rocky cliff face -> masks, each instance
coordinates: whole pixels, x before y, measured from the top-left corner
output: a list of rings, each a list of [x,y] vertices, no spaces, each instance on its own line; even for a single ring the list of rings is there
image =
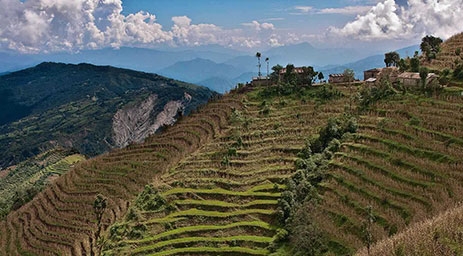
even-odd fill
[[[175,101],[170,101],[164,105],[163,109],[159,114],[153,113],[157,105],[158,96],[154,94],[150,96],[145,100],[137,105],[121,109],[117,111],[113,118],[113,140],[116,147],[124,147],[133,142],[140,143],[149,135],[155,133],[158,129],[164,125],[172,125],[176,120],[177,115],[183,112],[185,108],[190,102],[192,98],[188,93],[185,93],[183,99]]]

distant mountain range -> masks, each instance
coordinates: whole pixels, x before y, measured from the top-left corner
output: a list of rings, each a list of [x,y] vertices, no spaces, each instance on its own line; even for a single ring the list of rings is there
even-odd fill
[[[364,75],[363,71],[374,68],[385,67],[384,58],[384,54],[379,54],[377,55],[371,56],[357,61],[337,66],[329,66],[320,68],[319,70],[324,73],[326,78],[330,74],[341,73],[348,68],[354,70],[356,78],[363,80]],[[402,58],[407,57],[413,56],[415,51],[420,51],[419,46],[417,45],[412,46],[396,50]]]
[[[153,73],[157,73],[186,82],[200,84],[222,93],[229,90],[238,83],[250,81],[252,77],[257,75],[257,58],[252,54],[241,52],[215,45],[177,49],[173,48],[159,49],[147,49],[123,47],[119,49],[106,49],[82,51],[78,53],[62,53],[31,55],[21,55],[9,53],[0,53],[0,74],[32,66],[44,61],[49,61],[78,64],[84,62],[99,65],[108,65]],[[317,48],[308,43],[277,47],[262,52],[261,69],[262,74],[267,75],[267,65],[264,60],[269,57],[269,69],[276,64],[285,65],[289,63],[299,66],[313,66],[317,70],[321,70],[325,74],[342,72],[346,68],[352,68],[359,79],[363,77],[363,70],[383,65],[383,54],[369,56],[365,53],[349,49],[338,48],[334,49],[323,49]],[[417,45],[399,50],[400,56],[412,55],[414,51],[419,49]]]
[[[272,61],[272,63],[278,63],[284,66],[289,63],[299,66],[308,66],[319,67],[329,65],[338,65],[357,60],[367,56],[361,55],[364,54],[353,49],[337,48],[325,48],[327,49],[316,48],[307,42],[294,45],[284,46],[273,48],[263,53],[264,56],[269,57]]]
[[[138,142],[164,125],[172,123],[179,111],[188,112],[200,105],[206,103],[215,93],[207,88],[181,82],[158,75],[105,66],[96,66],[88,64],[78,64],[43,63],[34,67],[0,76],[0,149],[0,169],[19,162],[54,147],[72,148],[88,156],[98,155],[113,147],[120,147],[132,142]]]

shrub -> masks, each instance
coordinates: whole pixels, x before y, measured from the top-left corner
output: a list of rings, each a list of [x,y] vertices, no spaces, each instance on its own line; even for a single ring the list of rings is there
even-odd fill
[[[126,216],[126,221],[137,221],[139,218],[139,214],[137,210],[133,207],[130,207]]]
[[[160,210],[165,208],[167,202],[166,199],[161,196],[159,192],[155,189],[153,185],[146,185],[144,189],[138,196],[135,202],[135,206],[139,209],[145,211],[155,211]]]
[[[295,162],[295,166],[297,170],[287,181],[287,190],[283,192],[278,204],[279,208],[278,213],[281,221],[290,234],[290,243],[293,248],[292,255],[317,255],[326,250],[326,242],[317,226],[313,222],[313,218],[310,214],[316,211],[316,207],[320,199],[317,189],[318,185],[324,180],[329,161],[335,153],[340,149],[341,143],[339,140],[346,134],[355,133],[358,127],[356,119],[349,116],[341,116],[343,117],[330,119],[325,127],[320,130],[318,137],[307,141],[304,146],[298,154],[298,158]],[[275,245],[273,244],[269,247],[273,249]]]
[[[463,64],[460,64],[454,69],[453,74],[453,78],[458,79],[463,79]]]
[[[419,118],[418,120],[418,118],[413,116],[413,118],[412,116],[409,120],[409,125],[416,126],[420,125],[421,122]]]

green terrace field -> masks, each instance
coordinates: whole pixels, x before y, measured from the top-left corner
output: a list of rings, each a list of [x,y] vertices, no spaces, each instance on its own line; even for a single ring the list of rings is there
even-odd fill
[[[346,101],[345,97],[326,104],[320,104],[309,98],[305,99],[289,96],[264,99],[260,96],[261,91],[255,91],[245,95],[240,95],[242,105],[241,110],[236,110],[231,113],[229,125],[224,129],[224,133],[204,145],[196,152],[182,160],[153,182],[138,198],[123,221],[117,223],[109,228],[109,240],[104,254],[113,255],[182,255],[186,254],[205,255],[268,255],[272,244],[276,243],[281,226],[278,219],[278,201],[286,187],[286,180],[295,172],[294,163],[307,138],[316,132],[326,121],[326,116],[340,114]],[[157,202],[148,207],[146,201]]]

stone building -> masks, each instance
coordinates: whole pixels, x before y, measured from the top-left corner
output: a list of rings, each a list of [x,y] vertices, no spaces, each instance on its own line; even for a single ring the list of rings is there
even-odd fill
[[[371,78],[377,79],[379,74],[380,74],[383,69],[384,68],[375,68],[373,69],[372,69],[364,71],[364,81],[366,81]]]
[[[421,78],[419,73],[411,72],[403,72],[402,74],[398,75],[398,80],[403,86],[410,87],[417,87],[421,86]],[[439,76],[434,73],[429,73],[426,79],[425,86],[428,86],[432,84],[438,83]]]
[[[344,78],[344,74],[330,74],[329,77],[328,82],[332,84],[335,83],[342,83],[346,82]],[[351,83],[353,81],[352,79]]]

